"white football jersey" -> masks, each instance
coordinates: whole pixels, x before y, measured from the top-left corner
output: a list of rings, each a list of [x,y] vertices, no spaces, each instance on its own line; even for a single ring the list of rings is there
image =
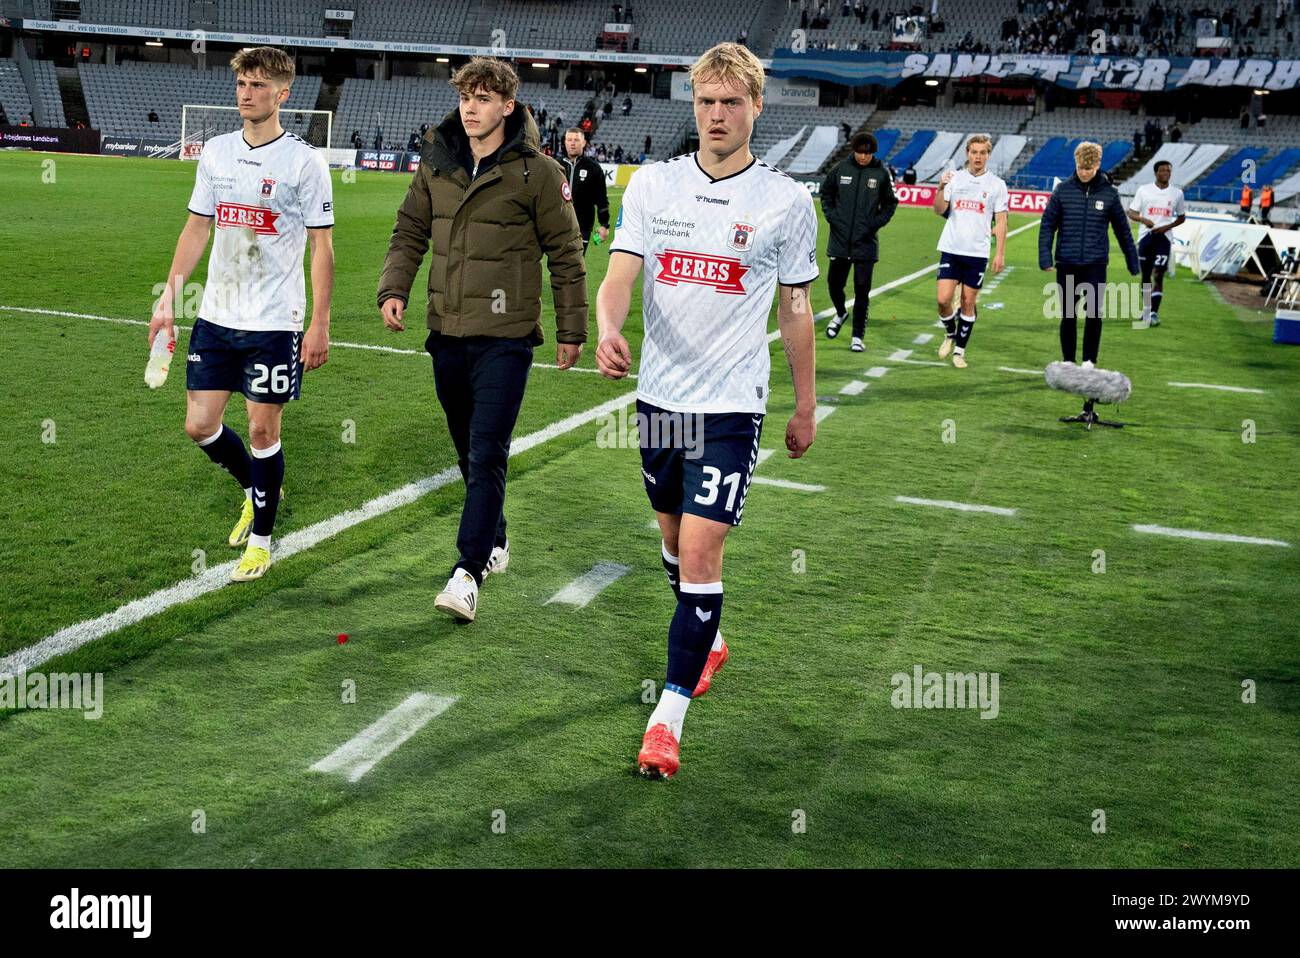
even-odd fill
[[[1162,190],[1153,182],[1138,187],[1130,204],[1129,209],[1150,220],[1158,227],[1166,225],[1186,213],[1185,200],[1183,190],[1172,185]],[[1139,228],[1139,242],[1151,231],[1146,225],[1142,224]]]
[[[209,322],[235,329],[303,331],[306,303],[303,263],[308,228],[333,227],[332,186],[326,157],[295,134],[286,131],[269,143],[251,148],[240,131],[214,137],[204,145],[188,210],[193,213],[215,218],[215,228],[200,316]]]
[[[965,169],[959,169],[944,188],[943,196],[950,204],[950,210],[937,245],[938,251],[958,255],[988,258],[990,251],[990,232],[994,214],[1005,212],[1009,209],[1009,196],[1005,181],[987,170],[977,178]]]
[[[777,283],[796,286],[817,279],[817,218],[808,188],[758,159],[739,173],[714,180],[700,166],[694,153],[639,168],[627,185],[610,252],[629,252],[643,258],[642,297],[644,332],[638,375],[637,398],[665,409],[682,412],[765,412],[771,372],[766,330]]]

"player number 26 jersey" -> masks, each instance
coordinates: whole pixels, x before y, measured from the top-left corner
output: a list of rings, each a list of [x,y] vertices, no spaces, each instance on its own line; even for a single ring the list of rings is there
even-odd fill
[[[660,408],[682,412],[765,412],[770,372],[767,327],[777,283],[796,286],[817,279],[817,219],[808,188],[757,159],[741,172],[717,180],[707,175],[691,153],[641,168],[629,180],[610,251],[631,253],[643,258],[642,289],[644,332],[638,375],[637,397]]]
[[[239,131],[212,138],[205,146],[199,162],[188,210],[214,219],[214,237],[200,314],[204,320],[230,328],[261,331],[302,331],[306,301],[303,263],[307,228],[331,227],[334,222],[331,179],[324,155],[289,131],[269,143],[251,148]]]

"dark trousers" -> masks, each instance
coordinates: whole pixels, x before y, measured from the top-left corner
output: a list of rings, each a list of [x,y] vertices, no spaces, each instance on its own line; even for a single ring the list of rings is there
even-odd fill
[[[1058,265],[1056,273],[1057,292],[1060,297],[1062,316],[1060,327],[1060,338],[1063,361],[1075,362],[1077,342],[1077,317],[1081,312],[1085,321],[1082,352],[1084,361],[1097,362],[1102,328],[1101,312],[1104,304],[1103,300],[1107,269],[1105,264],[1086,265]]]
[[[868,309],[874,265],[874,261],[854,260],[846,258],[833,258],[830,262],[827,280],[830,296],[837,315],[843,315],[846,311],[845,298],[845,289],[851,266],[853,270],[854,279],[853,336],[860,338],[864,336],[868,320]]]
[[[432,358],[437,396],[443,408],[467,490],[457,540],[458,564],[480,580],[494,546],[506,543],[506,522],[503,511],[511,435],[521,406],[534,351],[529,340],[481,336],[456,338],[431,331],[425,345]]]

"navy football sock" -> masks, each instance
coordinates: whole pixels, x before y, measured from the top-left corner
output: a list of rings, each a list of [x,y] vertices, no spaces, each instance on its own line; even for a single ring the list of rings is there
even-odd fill
[[[956,337],[957,332],[957,313],[955,312],[949,316],[941,318],[946,334],[950,338]]]
[[[1151,294],[1151,305],[1150,312],[1153,317],[1158,316],[1159,311],[1163,296],[1163,293],[1159,291],[1153,291]]]
[[[666,544],[661,542],[661,560],[667,576],[669,584],[676,598],[680,599],[679,576],[680,565],[678,557],[670,554],[667,549]]]
[[[678,604],[669,630],[668,667],[665,687],[686,696],[691,696],[701,676],[719,626],[723,600],[722,582],[710,583],[681,583]]]
[[[220,431],[198,444],[212,461],[228,471],[235,479],[243,490],[251,487],[251,460],[242,440],[234,430],[223,424]]]
[[[955,338],[956,346],[956,352],[959,354],[963,353],[970,339],[972,333],[975,320],[975,316],[967,316],[963,314],[960,318],[960,321]]]
[[[251,471],[253,490],[254,516],[252,534],[258,536],[270,536],[276,519],[285,467],[281,444],[277,441],[269,449],[252,449],[252,467]]]

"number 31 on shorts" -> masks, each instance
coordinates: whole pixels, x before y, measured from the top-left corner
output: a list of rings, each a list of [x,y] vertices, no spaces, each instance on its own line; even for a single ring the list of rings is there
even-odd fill
[[[696,495],[693,500],[698,504],[708,506],[717,501],[720,489],[720,484],[728,486],[728,494],[724,511],[730,512],[734,511],[735,502],[740,486],[742,477],[740,472],[729,473],[724,479],[719,468],[711,466],[702,466],[705,477],[703,483],[704,492]]]

